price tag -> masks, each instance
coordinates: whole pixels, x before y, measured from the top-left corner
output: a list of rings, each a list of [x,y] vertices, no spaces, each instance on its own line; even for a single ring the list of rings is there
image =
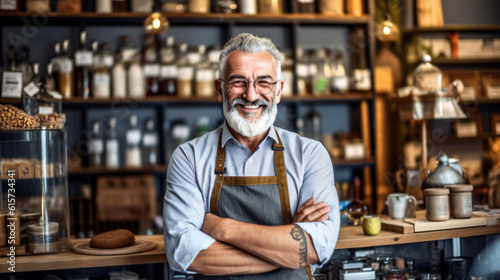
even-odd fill
[[[40,91],[39,87],[37,86],[32,82],[31,82],[26,86],[24,87],[24,91],[31,97],[32,97]]]
[[[46,114],[50,114],[54,111],[52,106],[42,105],[38,107],[38,114],[42,115]]]
[[[160,67],[159,64],[147,64],[145,65],[144,66],[144,73],[145,77],[155,77],[159,76],[160,71]]]
[[[175,65],[165,65],[161,66],[160,76],[163,78],[176,78],[178,75],[178,67]]]
[[[158,138],[156,134],[148,133],[149,134],[145,134],[143,140],[143,145],[146,147],[156,147],[158,144]]]
[[[22,88],[22,81],[23,77],[22,72],[4,71],[2,77],[2,97],[7,98],[21,98]]]
[[[92,66],[93,62],[93,53],[90,51],[79,51],[75,53],[75,65],[78,67],[88,66]]]
[[[122,61],[126,63],[131,62],[133,59],[136,53],[136,50],[134,49],[123,49],[121,55],[122,53]]]
[[[73,71],[73,64],[71,60],[67,59],[64,60],[63,59],[59,65],[60,67],[60,72],[63,73],[69,73]]]

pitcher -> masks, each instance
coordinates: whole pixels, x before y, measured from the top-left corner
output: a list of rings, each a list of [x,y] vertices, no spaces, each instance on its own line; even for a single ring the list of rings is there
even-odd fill
[[[402,219],[406,217],[410,217],[411,218],[415,217],[416,205],[417,200],[414,196],[403,193],[391,193],[387,198],[385,204],[387,205],[389,213],[392,219]]]

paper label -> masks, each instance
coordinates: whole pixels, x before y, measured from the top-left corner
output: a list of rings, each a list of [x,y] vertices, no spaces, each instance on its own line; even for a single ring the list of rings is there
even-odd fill
[[[333,77],[332,78],[332,89],[335,91],[344,91],[348,90],[349,86],[349,82],[347,76],[335,76]]]
[[[59,92],[55,91],[49,90],[47,91],[53,98],[58,99],[62,99],[62,95]]]
[[[17,0],[1,0],[0,3],[0,9],[3,10],[16,10],[17,8]]]
[[[56,57],[51,60],[52,66],[53,73],[54,72],[58,72],[60,69],[60,65],[62,61],[63,60],[59,57]]]
[[[178,78],[182,80],[192,80],[194,72],[193,68],[188,66],[189,67],[179,67],[178,72]]]
[[[148,133],[144,135],[143,140],[143,145],[146,147],[156,147],[158,144],[158,138],[156,134],[150,133]]]
[[[134,129],[127,132],[126,139],[127,143],[135,145],[135,144],[139,144],[141,139],[141,134],[139,130],[138,129]]]
[[[73,65],[72,61],[68,59],[63,59],[59,65],[60,67],[60,72],[63,73],[69,73],[73,71]]]
[[[110,79],[110,75],[106,73],[95,73],[93,78],[94,90],[94,97],[101,98],[109,98],[110,96],[110,84],[111,80]]]
[[[75,53],[75,65],[78,67],[88,66],[92,66],[93,62],[93,53],[90,51],[79,51]]]
[[[197,70],[196,75],[196,81],[210,81],[214,80],[213,74],[214,74],[212,70],[210,69],[199,69],[201,70]]]
[[[347,159],[360,159],[364,158],[365,154],[364,145],[361,143],[356,143],[354,144],[347,144],[346,143],[344,152],[346,160]]]
[[[147,64],[145,65],[144,66],[144,73],[145,77],[155,77],[159,76],[160,70],[160,65],[158,64]]]
[[[42,105],[38,107],[38,114],[42,115],[46,114],[50,114],[53,113],[53,107],[51,106]]]
[[[187,139],[189,136],[189,127],[184,125],[176,125],[172,130],[172,134],[173,138],[178,139]]]
[[[103,152],[103,141],[100,139],[91,139],[89,142],[89,153],[92,154],[102,154]]]
[[[176,78],[178,75],[178,67],[175,65],[165,65],[161,66],[160,76],[163,78]]]
[[[107,154],[113,154],[118,153],[118,141],[114,139],[110,140],[106,143]]]
[[[22,79],[23,77],[22,72],[18,72],[4,71],[2,77],[2,97],[7,98],[21,98],[22,88]]]
[[[293,93],[292,84],[293,86],[293,72],[291,71],[283,71],[282,74],[283,87],[282,91],[282,95],[285,96],[291,96]]]
[[[126,63],[132,61],[136,53],[136,50],[134,49],[125,49],[121,51],[122,57],[122,61]]]
[[[24,87],[24,91],[31,97],[32,97],[40,91],[39,87],[37,86],[32,82],[31,82],[26,86]]]
[[[307,77],[309,72],[308,73],[308,69],[307,65],[303,64],[297,64],[296,67],[297,76],[302,77]]]

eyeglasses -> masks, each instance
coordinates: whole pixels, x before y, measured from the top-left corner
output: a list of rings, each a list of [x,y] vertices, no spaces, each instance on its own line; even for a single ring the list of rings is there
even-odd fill
[[[252,82],[255,90],[258,94],[265,95],[269,94],[273,91],[274,87],[278,81],[274,81],[269,78],[260,78]],[[250,83],[251,82],[245,79],[236,79],[232,81],[228,82],[222,79],[219,80],[225,82],[228,86],[231,93],[238,95],[245,94],[247,91]]]

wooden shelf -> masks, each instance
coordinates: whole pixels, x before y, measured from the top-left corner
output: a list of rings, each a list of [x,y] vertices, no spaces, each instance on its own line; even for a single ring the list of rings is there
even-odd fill
[[[443,143],[456,143],[471,142],[475,142],[487,140],[491,138],[495,138],[500,137],[500,135],[494,134],[484,134],[484,133],[474,137],[457,137],[455,136],[447,138]]]
[[[431,33],[454,32],[500,32],[500,25],[444,25],[446,26],[432,27],[420,27],[402,31],[404,35],[409,35],[421,33]]]
[[[161,13],[168,19],[171,24],[198,24],[202,23],[209,24],[239,23],[280,24],[291,24],[295,23],[306,24],[318,24],[361,25],[368,24],[371,20],[371,16],[367,15],[358,16],[344,15],[333,16],[320,14],[302,14],[294,13],[272,14],[259,14],[255,15],[211,13],[205,14],[179,13]],[[143,22],[151,13],[134,13],[130,12],[116,13],[106,13],[84,12],[76,14],[70,14],[51,12],[46,14],[49,25],[79,25],[83,22],[90,25],[135,25]],[[22,19],[32,20],[34,18],[40,20],[41,15],[27,12],[1,12],[0,22],[4,25],[16,25],[23,24]]]
[[[75,97],[70,99],[63,99],[62,101],[63,105],[70,105],[68,106],[85,104],[94,105],[107,105],[115,103],[122,103],[129,104],[133,103],[142,104],[151,104],[156,105],[160,103],[218,103],[217,97],[186,97],[168,96],[162,95],[164,96],[151,96],[141,99],[130,98],[118,99],[104,99]],[[289,102],[358,102],[362,100],[368,100],[373,98],[373,92],[349,92],[351,93],[341,94],[333,93],[328,95],[316,96],[309,95],[305,96],[299,96],[283,97],[282,101]],[[21,99],[11,98],[0,98],[0,104],[22,104]]]
[[[167,165],[156,165],[154,166],[148,166],[136,168],[128,167],[121,167],[116,169],[112,169],[104,167],[83,167],[68,169],[68,175],[91,175],[120,174],[143,173],[166,173],[167,169]]]
[[[163,235],[154,235],[152,236],[135,236],[139,240],[150,240],[158,243],[158,248],[145,252],[127,255],[97,256],[77,254],[70,251],[56,254],[41,255],[35,256],[16,256],[16,272],[39,271],[100,267],[132,265],[162,263],[167,263]],[[382,230],[378,236],[370,236],[364,235],[361,226],[345,226],[341,227],[339,237],[336,245],[336,249],[364,248],[369,247],[405,244],[474,236],[479,236],[500,233],[500,225],[488,226],[448,230],[403,234]],[[5,261],[0,264],[0,271],[8,271],[9,264]],[[71,240],[72,245],[82,242],[89,242],[88,238],[86,239],[75,239]]]
[[[470,64],[500,64],[500,58],[461,58],[457,59],[447,58],[445,59],[442,58],[434,60],[431,62],[437,65],[451,65]]]

